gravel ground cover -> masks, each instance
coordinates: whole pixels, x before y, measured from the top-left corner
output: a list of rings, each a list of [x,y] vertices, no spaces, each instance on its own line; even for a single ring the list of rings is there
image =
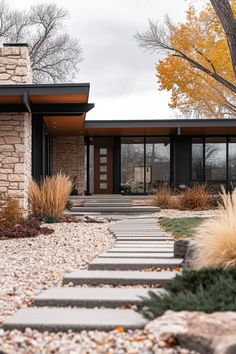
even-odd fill
[[[12,315],[18,309],[23,306],[30,305],[34,297],[43,290],[56,285],[61,285],[63,276],[66,273],[78,269],[86,269],[88,262],[93,259],[97,255],[106,251],[113,246],[115,241],[112,235],[108,230],[108,224],[65,223],[61,223],[50,226],[56,230],[52,235],[41,235],[35,238],[13,239],[4,240],[0,241],[0,325],[5,318]]]
[[[15,239],[2,240],[0,250],[0,325],[8,317],[15,313],[19,308],[32,305],[35,295],[52,286],[62,286],[62,278],[65,273],[78,269],[86,269],[88,262],[99,254],[103,253],[113,246],[115,241],[108,229],[109,224],[61,223],[50,226],[56,230],[53,234],[46,236],[39,236],[35,238]],[[142,353],[147,354],[195,354],[193,352],[177,347],[172,343],[163,341],[144,330],[124,332],[122,328],[111,332],[91,331],[83,331],[79,333],[70,332],[64,333],[42,333],[28,328],[25,332],[15,331],[3,331],[0,327],[0,354],[54,354],[58,353],[65,354],[94,354],[98,353],[117,354],[129,353],[134,354]]]
[[[158,214],[157,216],[160,218],[169,217],[167,218],[171,218],[194,217],[198,217],[196,216],[205,217],[214,217],[219,215],[220,214],[220,210],[216,209],[205,210],[199,211],[195,211],[185,210],[183,211],[175,209],[162,209]]]
[[[5,353],[13,354],[17,353],[22,354],[51,354],[55,353],[72,354],[123,354],[127,353],[132,354],[137,354],[141,353],[146,354],[195,354],[196,352],[176,347],[176,346],[170,343],[160,340],[155,336],[148,332],[139,330],[135,331],[122,332],[122,329],[109,332],[93,331],[83,331],[79,333],[75,333],[71,332],[67,333],[56,333],[52,334],[47,332],[43,333],[27,329],[24,334],[18,331],[12,331],[7,333],[4,337],[5,344],[3,349]],[[0,349],[3,335],[0,329]]]

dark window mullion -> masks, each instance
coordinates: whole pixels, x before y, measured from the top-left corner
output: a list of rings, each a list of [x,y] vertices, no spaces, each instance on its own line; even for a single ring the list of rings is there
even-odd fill
[[[229,182],[229,137],[227,137],[226,140],[226,186],[228,192],[229,190],[229,186],[230,188],[229,184],[230,180]]]
[[[144,194],[146,194],[146,137],[144,137]]]
[[[205,145],[205,137],[203,137],[203,181],[206,182],[206,158],[205,154],[206,150]]]

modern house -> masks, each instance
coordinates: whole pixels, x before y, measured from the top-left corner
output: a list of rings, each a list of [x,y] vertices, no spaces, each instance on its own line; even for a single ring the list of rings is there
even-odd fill
[[[27,207],[28,186],[31,176],[39,181],[44,177],[62,171],[73,179],[78,194],[106,194],[121,193],[146,194],[155,192],[158,186],[166,183],[179,188],[205,182],[217,190],[222,183],[228,189],[236,182],[236,119],[162,120],[146,120],[94,121],[86,120],[86,114],[95,106],[89,102],[89,84],[32,84],[30,62],[27,45],[7,45],[0,49],[0,193],[9,194],[19,199],[26,209]]]

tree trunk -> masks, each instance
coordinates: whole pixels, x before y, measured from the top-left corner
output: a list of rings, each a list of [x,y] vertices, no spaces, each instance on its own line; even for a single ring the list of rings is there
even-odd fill
[[[236,20],[233,13],[232,9],[228,0],[210,0],[211,3],[219,19],[226,34],[227,40],[229,47],[231,55],[233,68],[234,70],[235,78],[236,76]]]

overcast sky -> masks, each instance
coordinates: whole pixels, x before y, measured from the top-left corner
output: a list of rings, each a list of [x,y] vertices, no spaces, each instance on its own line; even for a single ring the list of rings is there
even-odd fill
[[[166,13],[176,21],[181,21],[184,17],[185,11],[191,0],[56,0],[57,4],[68,9],[71,17],[67,24],[70,33],[80,39],[83,50],[84,60],[80,66],[77,82],[90,82],[91,86],[90,95],[90,102],[95,104],[95,108],[87,115],[87,119],[152,119],[175,118],[179,113],[168,108],[169,94],[158,90],[155,74],[155,65],[157,57],[148,53],[144,53],[138,46],[134,38],[135,33],[146,29],[148,18],[162,20]],[[26,0],[22,2],[18,0],[10,0],[11,7],[27,7],[38,2],[38,0]]]

